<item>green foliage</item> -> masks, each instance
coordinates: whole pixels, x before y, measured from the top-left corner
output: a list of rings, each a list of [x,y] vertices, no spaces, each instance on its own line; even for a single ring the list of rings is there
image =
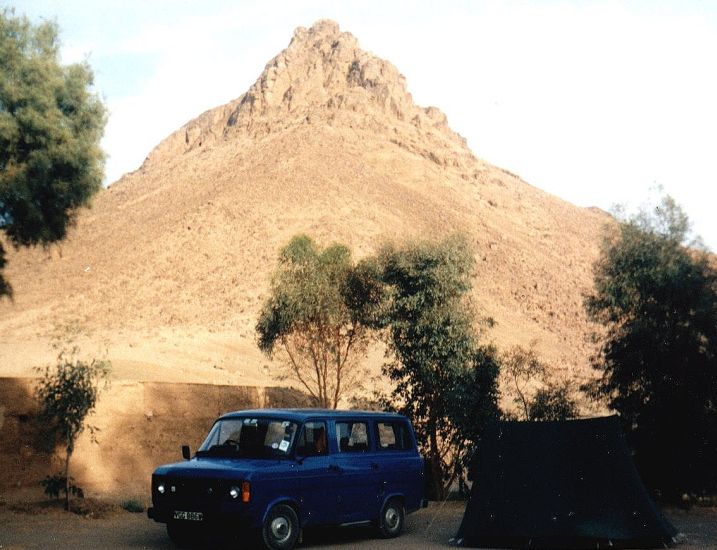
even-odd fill
[[[673,497],[683,492],[717,489],[717,390],[717,276],[713,261],[706,252],[686,246],[689,224],[682,210],[668,196],[651,214],[643,212],[619,225],[604,241],[601,256],[595,267],[595,292],[586,301],[587,311],[593,320],[603,325],[601,348],[592,365],[602,374],[596,383],[586,388],[594,398],[606,399],[608,405],[620,414],[636,455],[636,461],[648,485],[662,491],[665,496]]]
[[[377,316],[376,310],[380,307],[382,289],[374,274],[375,269],[369,264],[354,265],[347,247],[336,244],[321,250],[308,236],[300,235],[293,238],[280,252],[279,264],[273,276],[270,296],[262,308],[256,327],[259,348],[270,357],[280,352],[283,369],[282,376],[297,382],[311,395],[317,406],[336,408],[342,396],[348,391],[360,386],[361,369],[358,361],[365,353],[369,340],[368,322]]]
[[[59,499],[61,493],[65,493],[66,497],[68,493],[79,498],[84,498],[84,493],[81,487],[76,485],[73,478],[68,478],[61,474],[56,474],[52,476],[47,475],[45,479],[40,481],[40,485],[44,488],[44,493],[51,498]]]
[[[42,371],[42,377],[35,392],[41,405],[41,416],[56,426],[59,438],[68,445],[68,452],[72,453],[77,436],[84,430],[86,417],[94,410],[100,390],[99,382],[106,379],[109,373],[109,362],[94,360],[88,362],[81,360],[77,357],[77,349],[68,352],[62,350],[54,367],[45,367]],[[93,427],[87,427],[93,431]]]
[[[66,509],[69,509],[69,497],[72,492],[69,471],[70,458],[73,454],[76,439],[86,426],[91,431],[93,438],[97,429],[85,424],[86,417],[93,412],[99,395],[101,381],[106,383],[110,367],[109,362],[93,360],[89,362],[77,358],[77,351],[75,347],[71,352],[63,351],[58,355],[56,366],[38,369],[42,374],[36,389],[36,396],[40,405],[40,418],[49,426],[53,427],[55,439],[65,447],[65,470],[64,477],[66,484]]]
[[[12,288],[8,281],[2,276],[2,272],[7,264],[6,256],[6,252],[3,247],[1,242],[0,245],[0,297],[8,296],[12,296]]]
[[[100,189],[103,172],[104,155],[99,146],[106,119],[105,109],[100,99],[90,91],[93,81],[92,71],[86,63],[63,66],[60,62],[57,24],[46,22],[34,27],[25,17],[15,17],[12,9],[2,8],[0,12],[0,226],[15,246],[45,245],[63,239],[76,214],[76,209],[87,204],[92,195]],[[12,293],[9,284],[0,275],[0,296]],[[5,264],[4,253],[0,244],[0,271]]]
[[[388,247],[379,254],[383,281],[389,288],[383,323],[387,328],[387,342],[394,360],[384,366],[384,373],[396,384],[391,398],[400,411],[410,417],[413,422],[419,444],[428,458],[433,498],[443,498],[449,486],[460,477],[470,448],[477,440],[484,425],[497,414],[495,382],[498,370],[494,349],[479,347],[473,329],[473,315],[466,298],[471,286],[473,255],[465,239],[455,236],[438,243],[421,243],[400,249]]]

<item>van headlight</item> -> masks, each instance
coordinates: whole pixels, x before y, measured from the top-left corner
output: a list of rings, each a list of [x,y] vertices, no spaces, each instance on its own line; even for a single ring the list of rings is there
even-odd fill
[[[160,494],[164,494],[166,490],[165,485],[162,483],[161,483],[157,486],[157,490]]]
[[[228,494],[232,500],[237,500],[241,499],[242,503],[249,503],[251,500],[251,483],[248,481],[242,481],[240,485],[234,485],[229,488]]]

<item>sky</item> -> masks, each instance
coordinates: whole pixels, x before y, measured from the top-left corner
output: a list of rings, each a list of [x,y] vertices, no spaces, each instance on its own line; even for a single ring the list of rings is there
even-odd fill
[[[61,0],[0,0],[0,6],[11,6],[34,21],[56,20],[61,30],[62,60],[67,63],[86,60],[94,70],[96,88],[111,112],[102,145],[107,153],[106,184],[139,167],[151,149],[169,134],[204,111],[241,96],[259,76],[267,62],[287,46],[295,29],[328,17],[356,36],[362,48],[392,62],[405,77],[417,105],[434,105],[446,113],[450,127],[464,136],[475,155],[521,176],[526,182],[580,206],[595,206],[608,210],[621,203],[631,210],[659,197],[656,187],[675,198],[691,219],[694,230],[711,250],[717,251],[717,78],[717,0],[636,1],[538,0],[467,1],[319,0]]]

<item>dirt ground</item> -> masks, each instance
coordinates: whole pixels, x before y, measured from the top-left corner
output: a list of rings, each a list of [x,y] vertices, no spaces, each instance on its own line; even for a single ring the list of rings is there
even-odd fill
[[[129,513],[116,506],[99,519],[66,513],[56,508],[43,508],[5,504],[0,507],[0,550],[48,549],[142,549],[169,550],[175,548],[166,535],[164,526],[147,519],[144,513]],[[306,533],[301,548],[381,549],[446,548],[451,546],[450,541],[458,529],[464,508],[464,503],[451,502],[443,506],[434,505],[409,516],[405,533],[397,539],[387,540],[378,539],[371,528],[317,529]],[[678,549],[711,550],[717,549],[717,508],[694,508],[690,511],[669,510],[665,513],[686,539],[678,545]]]

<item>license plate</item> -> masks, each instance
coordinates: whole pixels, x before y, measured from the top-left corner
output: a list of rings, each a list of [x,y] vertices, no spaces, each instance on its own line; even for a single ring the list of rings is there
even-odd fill
[[[174,511],[173,519],[177,520],[198,521],[203,521],[203,513],[201,512],[177,511]]]

